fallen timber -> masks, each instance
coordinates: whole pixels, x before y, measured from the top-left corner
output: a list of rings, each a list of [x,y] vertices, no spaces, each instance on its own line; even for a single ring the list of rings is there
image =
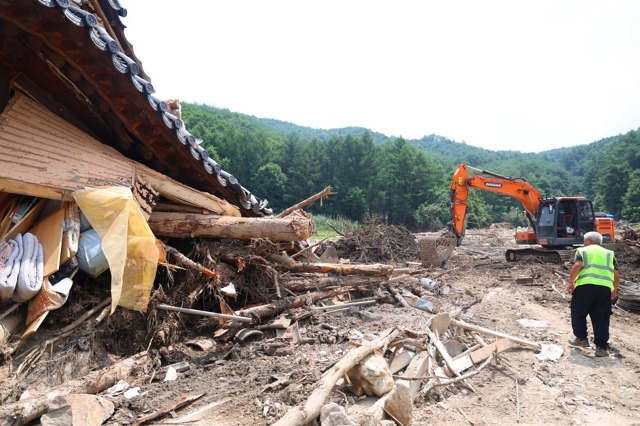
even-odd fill
[[[248,240],[259,238],[264,238],[275,242],[284,241],[302,241],[308,239],[310,234],[310,220],[298,217],[274,218],[258,218],[223,216],[188,213],[164,212],[157,212],[153,211],[148,221],[149,226],[155,236],[178,238],[191,238],[200,237]]]

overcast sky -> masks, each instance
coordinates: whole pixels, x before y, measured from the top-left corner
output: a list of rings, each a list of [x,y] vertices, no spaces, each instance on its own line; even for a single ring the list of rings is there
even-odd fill
[[[493,150],[505,149],[532,152],[584,144],[640,128],[640,1],[544,1],[470,1],[282,0],[121,0],[128,10],[126,35],[161,98],[203,103],[237,112],[322,129],[359,126],[392,136],[416,139],[435,133],[456,141]]]

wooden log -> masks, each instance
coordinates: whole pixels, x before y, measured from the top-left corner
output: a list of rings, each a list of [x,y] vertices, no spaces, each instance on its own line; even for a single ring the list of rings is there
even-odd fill
[[[355,275],[378,276],[384,277],[389,276],[393,273],[393,267],[389,265],[381,264],[362,265],[356,264],[311,263],[297,263],[287,269],[294,273],[326,273],[340,275]]]
[[[462,321],[456,320],[451,320],[451,325],[470,331],[474,331],[491,336],[496,337],[502,338],[506,338],[518,344],[538,350],[541,350],[542,347],[540,343],[535,342],[520,338],[516,336],[512,336],[501,332],[496,331],[466,323]]]
[[[383,332],[378,340],[371,342],[367,342],[348,353],[330,369],[323,374],[318,382],[318,386],[311,394],[304,405],[291,408],[286,414],[273,425],[278,426],[294,426],[307,424],[318,416],[321,408],[330,394],[337,381],[342,377],[352,368],[362,361],[366,356],[375,351],[379,351],[384,348],[400,334],[400,331],[396,329],[388,329]]]
[[[6,342],[10,339],[11,335],[15,333],[20,327],[24,322],[26,318],[26,311],[22,312],[14,312],[20,304],[14,304],[12,308],[5,312],[6,315],[0,320],[0,348],[2,348]]]
[[[297,217],[293,218],[255,218],[224,216],[206,215],[189,213],[159,212],[154,211],[149,218],[148,223],[154,235],[180,238],[208,237],[247,240],[258,238],[264,238],[274,241],[299,241],[308,239],[310,231],[310,220]]]
[[[326,292],[316,292],[307,294],[303,296],[292,296],[281,299],[274,302],[245,309],[235,312],[236,315],[243,317],[252,317],[265,318],[274,316],[284,311],[306,305],[309,300],[313,303],[318,301],[333,297],[343,292],[341,291],[330,291]]]
[[[280,265],[282,265],[286,267],[291,267],[295,266],[297,262],[291,257],[273,253],[270,253],[264,256],[265,260],[276,263]]]
[[[294,292],[301,292],[325,289],[331,287],[352,287],[373,285],[381,283],[385,281],[379,277],[345,276],[321,276],[313,275],[308,277],[298,277],[286,276],[280,277],[279,282],[280,286]]]

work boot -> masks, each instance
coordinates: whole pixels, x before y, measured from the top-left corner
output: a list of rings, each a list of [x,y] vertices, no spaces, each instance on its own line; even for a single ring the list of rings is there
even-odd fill
[[[585,348],[590,347],[590,345],[587,338],[581,338],[575,337],[568,340],[568,343],[573,346],[576,346]]]
[[[595,357],[607,357],[609,356],[608,351],[607,349],[597,346],[595,350]]]

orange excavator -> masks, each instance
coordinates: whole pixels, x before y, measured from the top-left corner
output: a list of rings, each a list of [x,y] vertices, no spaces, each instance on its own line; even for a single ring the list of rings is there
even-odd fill
[[[467,215],[467,201],[470,189],[473,188],[509,196],[519,201],[524,208],[524,214],[529,225],[527,230],[516,230],[516,244],[540,245],[543,249],[529,248],[506,250],[506,261],[518,261],[525,257],[536,256],[550,262],[561,263],[561,257],[558,250],[569,249],[582,244],[584,234],[591,231],[596,231],[602,234],[605,243],[614,241],[614,223],[612,218],[596,216],[591,201],[582,196],[543,197],[532,185],[522,179],[505,176],[460,164],[455,171],[451,183],[451,219],[449,226],[457,247],[461,244],[465,234]],[[469,174],[470,169],[478,174]]]
[[[519,201],[524,208],[524,215],[528,223],[528,230],[516,230],[515,239],[517,244],[530,245],[538,245],[543,248],[532,248],[510,249],[506,250],[506,261],[513,262],[533,257],[549,262],[560,263],[564,260],[561,253],[568,255],[574,247],[583,244],[584,233],[596,231],[603,235],[603,243],[613,243],[615,238],[613,218],[597,216],[593,209],[592,202],[584,197],[576,196],[544,197],[529,183],[520,178],[509,177],[461,164],[454,171],[451,183],[451,217],[447,234],[437,238],[424,238],[420,240],[420,256],[424,266],[444,265],[454,248],[461,245],[465,234],[467,217],[467,200],[471,188],[493,192],[511,197]],[[476,172],[470,175],[469,170]]]

